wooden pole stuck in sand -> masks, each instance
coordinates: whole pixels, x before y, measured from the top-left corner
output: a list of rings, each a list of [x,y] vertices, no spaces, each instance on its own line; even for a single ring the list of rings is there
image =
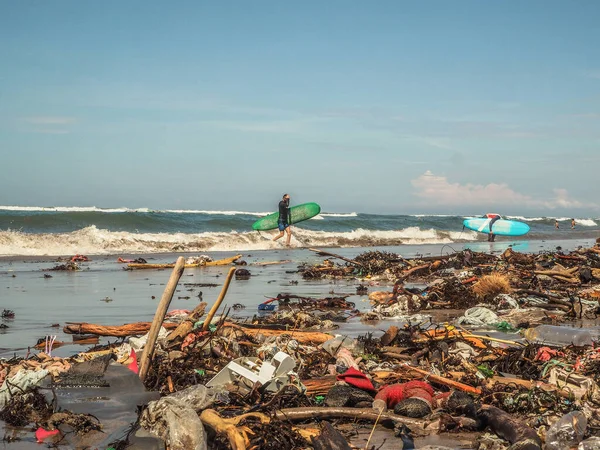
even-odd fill
[[[231,267],[228,273],[225,281],[221,291],[215,303],[210,310],[203,324],[202,328],[203,332],[207,330],[216,312],[220,306],[226,294],[231,281],[236,269],[235,267]]]
[[[154,351],[154,347],[162,324],[179,281],[184,271],[185,261],[184,257],[179,257],[176,263],[158,306],[149,332],[147,341],[143,351],[140,365],[139,376],[143,383],[148,372]]]

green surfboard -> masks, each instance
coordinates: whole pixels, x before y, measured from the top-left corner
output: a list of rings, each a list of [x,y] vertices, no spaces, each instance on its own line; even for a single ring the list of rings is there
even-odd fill
[[[305,203],[303,204],[297,205],[290,208],[291,217],[290,224],[295,224],[311,218],[319,214],[322,208],[316,203]],[[253,230],[264,231],[278,228],[278,223],[279,213],[277,212],[257,220],[252,226]]]

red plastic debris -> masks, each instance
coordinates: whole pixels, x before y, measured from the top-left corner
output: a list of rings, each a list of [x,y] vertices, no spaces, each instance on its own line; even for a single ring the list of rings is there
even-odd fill
[[[138,364],[137,356],[136,352],[132,349],[130,354],[130,358],[134,359],[133,360],[127,367],[132,371],[137,374],[139,369]]]
[[[337,376],[337,381],[344,381],[348,384],[360,389],[367,391],[376,391],[372,383],[365,374],[351,367],[343,374]]]
[[[549,347],[540,347],[534,359],[534,360],[544,362],[546,362],[555,357],[560,356],[566,356],[562,352],[552,349]]]
[[[375,400],[382,400],[386,402],[388,408],[392,408],[404,399],[417,397],[427,401],[430,405],[432,404],[434,392],[432,387],[427,383],[422,381],[414,380],[406,383],[394,384],[383,387],[376,395]]]
[[[45,439],[55,436],[55,435],[59,434],[59,430],[58,429],[52,430],[45,430],[45,429],[41,427],[37,429],[35,433],[36,439],[38,443],[43,443]]]

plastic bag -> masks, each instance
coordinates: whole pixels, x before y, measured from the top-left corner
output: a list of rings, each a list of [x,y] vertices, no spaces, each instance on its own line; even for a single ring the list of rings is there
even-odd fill
[[[48,370],[42,369],[44,370],[35,371],[22,369],[18,372],[9,380],[5,380],[0,389],[0,410],[3,409],[6,404],[15,393],[19,393],[39,384],[49,373]]]
[[[580,411],[572,411],[561,418],[550,427],[546,435],[546,450],[562,450],[576,446],[582,440],[586,430],[587,424],[587,420],[584,414]]]
[[[463,316],[457,319],[457,324],[482,326],[489,325],[496,323],[500,320],[496,314],[496,313],[487,308],[483,307],[476,306],[465,311]]]
[[[165,441],[172,450],[207,450],[206,432],[198,416],[198,412],[208,407],[221,397],[225,398],[226,392],[223,388],[208,388],[203,385],[196,385],[149,403],[147,408],[142,414],[140,421],[141,426]]]

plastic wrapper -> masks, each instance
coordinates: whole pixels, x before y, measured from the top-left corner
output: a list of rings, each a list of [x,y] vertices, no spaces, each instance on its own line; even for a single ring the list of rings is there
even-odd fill
[[[203,385],[196,385],[149,403],[147,408],[141,416],[140,423],[142,427],[164,440],[172,450],[207,450],[206,434],[203,426],[198,416],[198,412],[209,407],[218,399],[226,399],[226,392],[221,388],[208,388]]]
[[[583,438],[587,427],[587,420],[584,414],[580,411],[572,411],[561,418],[550,427],[546,435],[546,450],[562,450],[577,446]]]

